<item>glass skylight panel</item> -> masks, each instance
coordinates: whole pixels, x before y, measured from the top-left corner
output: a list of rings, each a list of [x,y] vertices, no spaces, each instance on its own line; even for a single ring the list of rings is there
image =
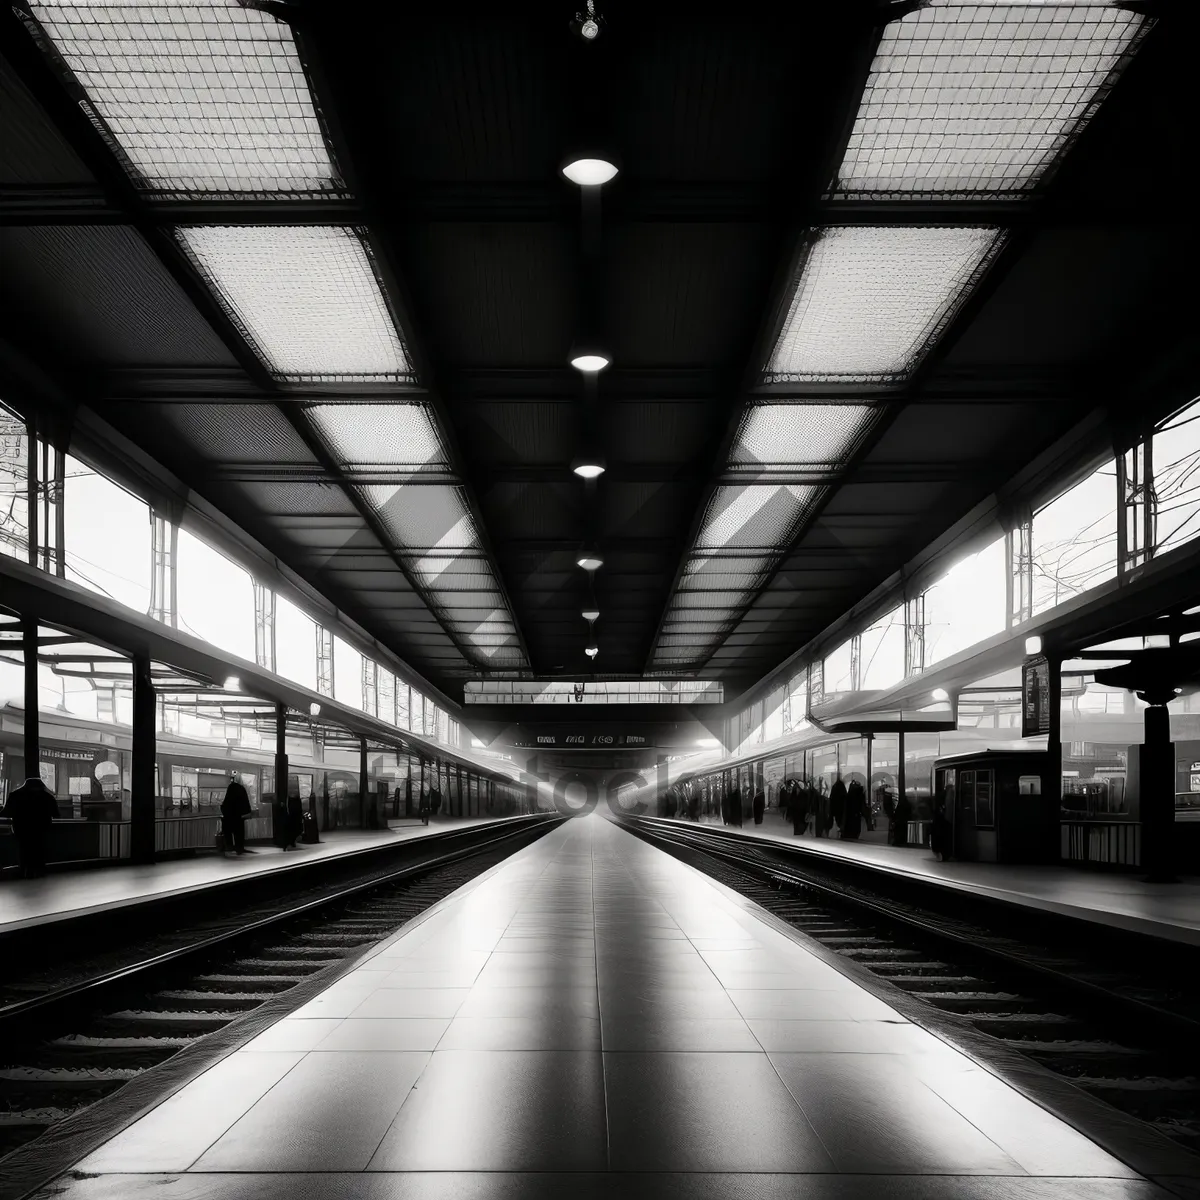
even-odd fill
[[[428,411],[423,404],[378,402],[369,404],[335,404],[313,405],[305,412],[322,439],[341,465],[355,471],[401,468],[409,470],[429,465],[443,466],[447,459]]]
[[[952,3],[938,1],[885,26],[834,191],[841,196],[893,195],[934,197],[1011,195],[1034,186],[1092,112],[1124,64],[1146,22],[1137,15],[1097,2],[1039,3],[1018,2]]]
[[[281,379],[292,381],[392,381],[411,378],[411,370],[364,245],[354,230],[340,227],[284,226],[229,227],[183,227],[178,232],[187,250],[272,372]]]
[[[877,227],[847,226],[823,229],[815,237],[765,375],[772,381],[890,381],[905,378],[965,292],[999,237],[996,229],[975,227]]]
[[[183,0],[177,4],[153,0],[76,0],[32,0],[30,7],[56,52],[86,93],[95,121],[115,143],[133,169],[135,184],[151,192],[179,196],[290,194],[308,196],[341,191],[342,186],[331,160],[289,25],[235,0]]]
[[[764,404],[749,408],[730,455],[730,469],[746,470],[759,466],[783,465],[790,466],[815,465],[839,466],[846,462],[870,424],[877,410],[869,405],[797,404]]]
[[[696,542],[696,549],[747,547],[773,548],[787,538],[818,491],[816,487],[788,485],[725,485],[717,487]]]

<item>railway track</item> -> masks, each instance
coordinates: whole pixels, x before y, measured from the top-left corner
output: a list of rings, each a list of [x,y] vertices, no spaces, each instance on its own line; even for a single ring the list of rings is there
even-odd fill
[[[944,909],[906,902],[839,881],[836,869],[825,871],[781,847],[778,851],[753,845],[743,839],[700,828],[633,819],[626,827],[742,894],[839,955],[859,964],[888,985],[941,1011],[953,1023],[966,1025],[1067,1079],[1096,1098],[1144,1122],[1189,1151],[1200,1152],[1200,994],[1188,978],[1196,963],[1177,961],[1187,948],[1175,947],[1171,966],[1150,967],[1148,955],[1135,964],[1124,964],[1112,943],[1105,958],[1046,936],[1045,924],[1024,916],[1024,934],[1004,932],[964,915],[961,900],[948,897]]]
[[[436,902],[557,824],[554,818],[468,839],[438,857],[367,878],[238,922],[223,920],[217,929],[203,929],[168,950],[136,957],[87,978],[73,970],[59,987],[37,984],[32,994],[0,1004],[0,1174],[4,1173],[6,1156],[55,1129],[70,1116],[306,981],[336,973],[340,964],[391,934]]]

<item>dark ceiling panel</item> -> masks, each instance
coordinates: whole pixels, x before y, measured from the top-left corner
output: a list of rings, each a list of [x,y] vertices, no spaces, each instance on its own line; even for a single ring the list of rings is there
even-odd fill
[[[0,305],[51,343],[68,362],[122,366],[214,367],[235,365],[235,360],[136,230],[118,226],[44,226],[0,228]]]
[[[402,236],[407,282],[427,335],[428,353],[459,368],[563,367],[574,336],[577,283],[575,275],[576,250],[569,230],[554,225],[511,222],[484,224],[467,222],[413,227]]]
[[[555,402],[489,400],[463,405],[461,427],[464,449],[470,458],[483,463],[519,464],[567,464],[577,447],[578,404]]]
[[[707,224],[628,223],[617,226],[607,239],[605,286],[608,340],[616,361],[625,366],[718,366],[740,371],[746,342],[753,334],[758,320],[754,300],[768,284],[773,268],[770,255],[775,239],[773,231],[758,224]]]
[[[14,73],[4,58],[0,57],[0,156],[0,183],[8,187],[44,188],[49,185],[86,185],[93,182],[93,177],[65,138],[61,135]]]

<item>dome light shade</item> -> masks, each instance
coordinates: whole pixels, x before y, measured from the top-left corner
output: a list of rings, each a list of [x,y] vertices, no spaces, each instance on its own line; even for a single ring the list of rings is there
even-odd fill
[[[574,353],[570,360],[571,365],[585,374],[594,374],[606,369],[611,363],[610,357],[606,353],[595,351],[582,351]]]
[[[586,654],[590,659],[594,659],[598,654],[598,647],[594,646],[590,646],[585,649]]]
[[[577,463],[573,468],[574,473],[585,479],[595,479],[605,472],[605,467],[598,462],[585,460]]]
[[[618,173],[618,167],[607,159],[596,157],[579,157],[570,159],[561,169],[563,175],[569,180],[579,186],[600,186],[612,180]]]
[[[310,703],[309,710],[310,716],[315,718],[320,715],[321,709],[321,705],[316,702]]]
[[[932,695],[932,699],[937,702],[943,702],[949,700],[949,694],[945,689],[938,687],[933,690]]]
[[[581,614],[584,619],[590,622],[593,622],[598,619],[600,613],[598,609],[591,609],[583,610]]]
[[[589,572],[599,569],[603,564],[603,558],[598,552],[592,551],[584,551],[579,554],[576,559],[577,565]]]

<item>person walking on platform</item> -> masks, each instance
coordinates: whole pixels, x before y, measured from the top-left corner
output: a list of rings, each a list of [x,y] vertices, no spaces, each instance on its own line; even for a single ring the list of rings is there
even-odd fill
[[[248,793],[242,784],[234,774],[230,779],[225,795],[220,807],[225,851],[232,849],[238,855],[245,854],[244,835],[244,820],[251,810]]]
[[[419,815],[424,825],[429,825],[430,809],[430,803],[429,792],[422,790],[419,802]]]
[[[40,777],[29,777],[10,794],[3,812],[11,821],[13,835],[17,843],[18,864],[22,878],[36,878],[45,874],[52,821],[58,817],[57,801]]]
[[[759,787],[753,796],[752,805],[753,820],[756,826],[762,824],[765,811],[765,807],[766,801],[763,789]]]
[[[861,782],[857,779],[853,779],[846,790],[844,814],[841,830],[841,836],[843,840],[856,840],[861,836],[862,821],[865,805],[865,791]]]

